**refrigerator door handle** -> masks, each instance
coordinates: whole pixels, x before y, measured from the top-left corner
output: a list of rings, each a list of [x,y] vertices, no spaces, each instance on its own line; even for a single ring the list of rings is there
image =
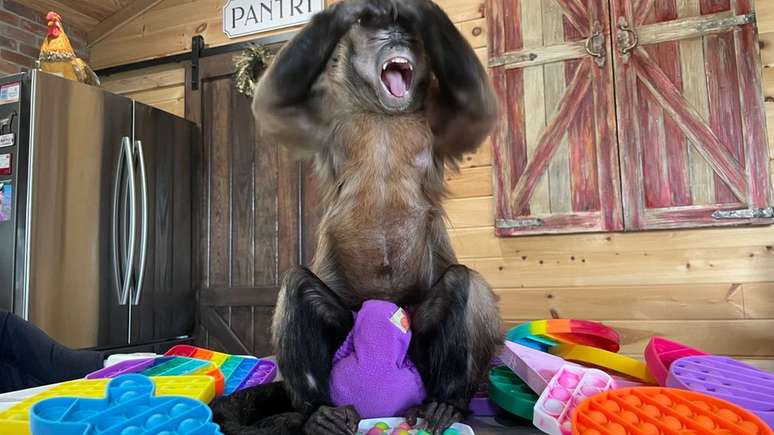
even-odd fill
[[[121,290],[123,287],[123,281],[121,278],[121,271],[118,266],[119,256],[118,249],[119,245],[118,234],[118,205],[121,195],[121,177],[124,167],[124,152],[123,139],[129,138],[122,138],[121,147],[118,153],[118,163],[116,166],[115,183],[113,183],[113,212],[111,218],[111,241],[112,243],[111,250],[113,254],[112,258],[113,262],[113,275],[115,279],[115,285],[119,303],[121,302]]]
[[[119,239],[119,207],[121,192],[121,183],[125,162],[124,141],[128,141],[128,137],[123,137],[118,155],[117,169],[115,174],[111,222],[112,261],[116,291],[118,300],[121,305],[123,284],[122,273],[119,263],[119,248],[120,244]]]
[[[129,210],[129,221],[127,249],[126,266],[124,272],[125,273],[120,300],[120,305],[125,305],[128,303],[130,294],[131,278],[133,270],[134,258],[136,239],[136,205],[135,182],[135,174],[133,152],[131,142],[128,137],[124,137],[122,141],[122,147],[127,165],[127,178]]]
[[[135,140],[135,150],[137,154],[139,166],[140,188],[141,207],[140,236],[139,268],[137,277],[136,292],[134,296],[133,305],[139,305],[143,288],[147,254],[148,234],[148,203],[147,180],[142,142],[139,140]]]

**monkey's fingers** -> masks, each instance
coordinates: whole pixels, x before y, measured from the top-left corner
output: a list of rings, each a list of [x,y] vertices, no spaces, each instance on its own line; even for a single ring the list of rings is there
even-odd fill
[[[420,406],[414,406],[416,407],[409,408],[406,412],[404,416],[405,419],[408,424],[413,427],[417,424],[417,420],[423,415],[422,410]]]
[[[353,429],[348,422],[348,417],[346,412],[344,408],[328,408],[324,414],[327,418],[338,430],[333,433],[338,433],[350,435],[354,435],[357,429],[356,425]]]
[[[427,422],[427,430],[434,434],[439,434],[454,423],[460,420],[462,416],[460,412],[456,410],[453,406],[445,403],[431,402],[424,408],[424,417]]]
[[[356,430],[349,429],[345,419],[345,415],[341,408],[335,408],[322,406],[311,416],[304,427],[305,431],[308,435],[315,435],[323,433],[337,435],[354,435]]]
[[[343,408],[343,411],[345,415],[345,421],[347,426],[353,433],[357,432],[358,426],[361,419],[360,415],[354,407],[350,405]]]

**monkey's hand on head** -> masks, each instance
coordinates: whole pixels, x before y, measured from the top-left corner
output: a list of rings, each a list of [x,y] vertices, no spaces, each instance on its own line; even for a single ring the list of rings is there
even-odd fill
[[[395,7],[391,0],[343,0],[314,15],[310,23],[281,50],[256,87],[253,103],[253,110],[260,132],[267,140],[300,150],[317,151],[325,142],[328,132],[330,110],[324,106],[323,97],[324,92],[315,87],[335,48],[352,26],[361,21],[372,21],[394,16]]]
[[[497,116],[497,100],[485,70],[471,46],[440,7],[430,0],[402,0],[397,3],[399,19],[415,33],[420,35],[429,59],[433,74],[437,80],[438,91],[427,100],[427,112],[434,135],[436,148],[439,153],[448,160],[455,161],[462,158],[463,153],[474,151],[491,131]]]

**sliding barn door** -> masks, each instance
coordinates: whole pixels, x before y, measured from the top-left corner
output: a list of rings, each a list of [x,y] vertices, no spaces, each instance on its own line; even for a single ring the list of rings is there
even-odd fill
[[[615,46],[617,99],[626,230],[769,223],[771,219],[756,216],[770,205],[770,186],[757,37],[751,0],[614,0],[612,20],[615,24]],[[739,213],[748,216],[738,220]]]
[[[196,250],[194,254],[195,280],[201,287],[198,344],[228,353],[266,355],[271,353],[270,326],[277,295],[284,273],[292,265],[309,262],[313,254],[318,215],[314,190],[314,179],[307,165],[297,161],[283,148],[275,144],[262,142],[257,135],[251,108],[251,99],[237,92],[234,85],[234,52],[201,59],[199,67],[199,89],[191,90],[190,68],[187,80],[186,113],[188,118],[201,123],[202,147],[195,159],[195,173],[194,198],[198,201],[195,232]]]
[[[500,101],[500,118],[493,139],[495,173],[496,231],[498,235],[622,230],[618,159],[615,130],[608,2],[604,0],[490,0],[487,14],[489,22],[490,73]]]

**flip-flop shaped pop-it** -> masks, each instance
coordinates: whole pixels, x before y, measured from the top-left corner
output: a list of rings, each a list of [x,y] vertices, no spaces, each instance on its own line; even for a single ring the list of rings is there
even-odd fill
[[[565,359],[614,371],[620,374],[628,376],[648,384],[656,384],[656,380],[649,371],[645,363],[630,357],[590,346],[566,344],[562,343],[550,349],[550,352]]]
[[[699,393],[690,391],[659,387],[637,387],[639,388],[617,389],[601,393],[590,398],[579,405],[572,415],[573,435],[774,435],[771,429],[756,415],[732,403]]]
[[[150,359],[150,361],[143,359],[124,361],[88,374],[86,379],[114,378],[120,375],[133,373],[152,377],[161,376],[178,376],[201,375],[211,376],[215,381],[217,395],[223,394],[225,386],[224,377],[219,368],[212,362],[193,358],[173,356],[163,356]]]
[[[510,413],[531,421],[533,418],[533,409],[538,397],[517,375],[506,366],[502,366],[492,369],[489,373],[489,397],[491,401],[501,408]]]
[[[774,428],[774,374],[759,369],[743,363],[732,358],[720,356],[691,356],[682,358],[672,364],[666,382],[669,387],[686,389],[713,396],[736,404],[756,414],[770,426]]]
[[[272,382],[277,375],[277,366],[273,361],[221,353],[198,347],[187,345],[176,345],[164,354],[170,356],[182,356],[210,361],[220,368],[225,379],[225,387],[224,394],[228,395],[245,388]]]
[[[620,347],[620,337],[616,331],[600,323],[591,321],[567,319],[551,319],[549,320],[539,320],[521,324],[510,330],[506,335],[507,340],[524,343],[525,340],[538,342],[539,346],[528,345],[541,351],[545,347],[551,347],[557,343],[564,343],[591,346],[614,352],[618,351]]]
[[[699,350],[674,341],[668,340],[662,337],[652,337],[645,349],[644,356],[649,370],[660,385],[665,386],[668,373],[670,367],[673,362],[683,357],[697,355],[707,355]]]
[[[564,365],[554,376],[548,386],[540,396],[534,407],[534,416],[533,423],[537,428],[550,435],[568,435],[572,433],[571,414],[577,405],[587,398],[601,392],[613,388],[613,380],[607,373],[594,369],[587,369],[569,365]]]
[[[163,433],[167,435],[187,434],[196,435],[220,434],[219,426],[212,422],[212,413],[208,406],[199,401],[184,397],[173,396],[157,397],[154,394],[155,387],[151,379],[143,375],[129,374],[112,379],[107,388],[107,397],[99,399],[91,399],[71,397],[60,397],[43,400],[33,405],[30,411],[30,427],[33,435],[147,435]]]
[[[570,362],[560,357],[543,352],[514,342],[506,341],[506,347],[501,357],[504,363],[515,373],[537,394],[542,393],[552,378],[563,365],[570,365],[576,367],[581,367],[580,365]],[[622,376],[612,375],[616,388],[643,386],[643,383]]]
[[[43,400],[55,397],[105,398],[107,386],[111,379],[81,379],[55,385],[48,389],[25,399],[0,413],[0,434],[7,435],[26,435],[30,433],[29,420],[29,410],[35,404]],[[208,376],[193,376],[155,377],[151,379],[155,386],[156,396],[177,396],[188,397],[208,404],[216,395],[214,378]]]

